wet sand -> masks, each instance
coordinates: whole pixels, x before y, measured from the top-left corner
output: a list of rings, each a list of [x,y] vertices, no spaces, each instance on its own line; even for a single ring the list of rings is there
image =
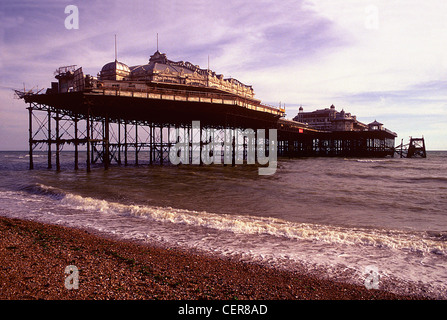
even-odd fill
[[[256,264],[246,263],[179,250],[120,240],[94,234],[88,231],[22,220],[0,217],[0,299],[26,300],[31,299],[60,300],[143,300],[273,300],[395,300],[423,299],[425,297],[398,295],[381,290],[369,290],[364,287],[321,279],[301,271],[292,272],[279,270]],[[79,272],[79,282],[78,289],[67,289],[65,280],[69,275],[65,273],[65,268],[70,265],[76,266]],[[73,285],[70,281],[67,286]]]

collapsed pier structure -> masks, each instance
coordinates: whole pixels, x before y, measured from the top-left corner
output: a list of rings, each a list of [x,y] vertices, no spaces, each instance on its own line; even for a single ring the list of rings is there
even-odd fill
[[[96,77],[83,73],[82,67],[72,65],[58,68],[55,73],[56,82],[52,82],[46,93],[16,90],[16,94],[28,104],[29,118],[29,168],[33,169],[33,152],[37,147],[48,151],[48,168],[53,168],[52,157],[54,151],[56,169],[61,170],[60,153],[66,144],[74,147],[74,168],[79,169],[79,152],[87,152],[86,169],[90,172],[92,164],[102,163],[106,169],[111,164],[168,164],[170,150],[181,138],[191,145],[188,157],[191,161],[209,142],[207,138],[202,136],[203,129],[211,129],[224,141],[225,129],[241,130],[248,129],[265,129],[265,147],[268,154],[269,129],[277,129],[277,152],[280,157],[307,157],[330,156],[357,157],[376,157],[395,156],[394,141],[397,135],[376,121],[368,125],[359,122],[348,113],[336,111],[334,106],[316,114],[300,112],[294,120],[285,119],[285,108],[269,106],[256,99],[252,87],[232,78],[225,78],[221,75],[188,62],[170,60],[157,50],[145,65],[129,66],[117,60],[105,64]],[[239,152],[247,162],[247,152],[250,145],[246,136],[232,137],[233,155]],[[201,130],[193,131],[192,121],[200,121]],[[221,151],[223,157],[225,147],[223,143]]]

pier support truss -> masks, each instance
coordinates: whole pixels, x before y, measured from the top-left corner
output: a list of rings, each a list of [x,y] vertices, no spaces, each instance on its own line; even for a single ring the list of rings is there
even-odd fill
[[[84,153],[86,171],[90,172],[92,167],[102,164],[106,170],[112,164],[127,165],[153,164],[162,165],[171,162],[169,157],[172,147],[180,142],[189,145],[183,163],[202,164],[202,153],[207,146],[214,141],[214,148],[206,155],[212,158],[213,163],[234,165],[245,162],[254,164],[256,160],[256,146],[259,140],[255,140],[251,143],[248,136],[243,134],[243,130],[233,125],[221,126],[193,127],[192,123],[184,124],[154,123],[150,121],[118,119],[107,115],[97,116],[88,105],[84,113],[77,113],[30,101],[28,109],[29,115],[29,168],[34,169],[33,154],[35,150],[46,151],[48,156],[47,169],[55,167],[57,171],[61,171],[61,155],[65,147],[74,152],[73,168],[77,171],[80,167],[80,154]],[[264,141],[265,155],[268,156],[268,129]],[[253,154],[253,160],[248,154]]]
[[[394,136],[391,136],[382,131],[351,131],[329,132],[315,132],[311,134],[307,134],[292,132],[287,132],[279,131],[278,140],[278,155],[284,157],[338,157],[377,157],[394,156]]]
[[[111,165],[167,164],[171,162],[170,154],[181,158],[181,163],[198,164],[222,164],[227,165],[263,163],[257,157],[268,157],[273,143],[278,157],[308,157],[331,156],[358,157],[376,157],[393,156],[395,152],[394,143],[395,135],[383,130],[326,132],[297,127],[297,123],[279,119],[261,120],[218,109],[212,116],[204,117],[202,122],[194,120],[195,115],[185,119],[165,111],[162,117],[155,113],[153,117],[135,114],[129,115],[124,112],[113,112],[113,108],[107,108],[107,104],[93,103],[86,100],[70,108],[58,107],[57,101],[53,101],[51,106],[41,102],[29,101],[29,168],[34,169],[33,155],[34,149],[46,150],[48,155],[47,167],[61,171],[61,159],[64,149],[74,151],[74,169],[78,170],[84,162],[88,173],[94,166],[103,165],[106,170]],[[274,143],[269,138],[269,129],[277,129],[277,139]],[[186,146],[183,151],[175,151],[179,143]],[[253,137],[260,129],[265,133],[261,136]],[[421,152],[417,147],[414,152]]]

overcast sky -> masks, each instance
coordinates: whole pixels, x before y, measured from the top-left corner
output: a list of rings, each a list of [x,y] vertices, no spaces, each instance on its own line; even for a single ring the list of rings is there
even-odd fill
[[[188,61],[203,68],[207,67],[209,55],[211,69],[228,77],[233,77],[254,87],[256,97],[266,104],[276,105],[285,103],[287,118],[294,118],[301,104],[306,112],[328,107],[332,104],[357,116],[358,120],[368,123],[376,119],[398,134],[397,145],[402,137],[407,143],[410,136],[419,137],[423,135],[429,150],[447,150],[447,1],[443,0],[310,0],[252,1],[230,0],[116,1],[2,0],[0,4],[0,150],[27,150],[27,114],[23,100],[14,100],[12,88],[46,88],[54,81],[53,72],[60,66],[75,64],[82,67],[85,73],[96,75],[104,64],[114,60],[114,34],[118,39],[118,60],[130,66],[147,63],[149,58],[156,50],[156,34],[159,33],[159,50],[175,61]],[[79,8],[79,28],[70,30],[65,28],[65,7],[71,4]]]

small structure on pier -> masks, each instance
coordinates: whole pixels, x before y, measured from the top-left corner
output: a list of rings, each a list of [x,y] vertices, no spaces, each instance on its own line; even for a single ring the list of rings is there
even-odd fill
[[[419,157],[422,158],[426,158],[426,153],[425,142],[424,137],[420,138],[416,138],[410,137],[410,141],[409,143],[404,145],[403,142],[403,138],[401,144],[395,148],[397,154],[402,158],[404,157],[409,158]]]
[[[369,125],[367,125],[357,120],[356,116],[344,111],[344,108],[340,112],[336,110],[335,106],[332,104],[329,108],[321,109],[309,112],[305,112],[301,106],[299,109],[299,113],[292,120],[305,123],[310,127],[318,130],[325,131],[364,131],[370,129]]]
[[[338,112],[333,104],[329,108],[321,109],[305,113],[302,107],[299,108],[299,112],[292,120],[303,123],[309,128],[316,130],[314,145],[311,155],[318,156],[344,156],[367,157],[381,157],[394,155],[394,144],[397,134],[383,127],[383,124],[376,121],[366,124],[359,121],[356,116],[344,111],[344,109]]]

